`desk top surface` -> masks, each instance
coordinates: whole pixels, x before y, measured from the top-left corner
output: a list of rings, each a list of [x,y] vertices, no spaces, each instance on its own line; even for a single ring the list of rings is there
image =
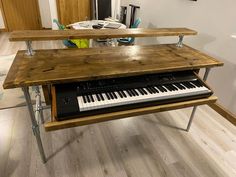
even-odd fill
[[[221,66],[224,64],[211,57],[185,45],[181,48],[176,47],[176,44],[163,44],[161,45],[137,46],[105,47],[101,48],[73,49],[37,50],[34,56],[27,56],[24,51],[18,51],[18,52],[10,69],[3,86],[5,89],[28,86],[39,85],[56,84],[99,79],[117,77],[122,77],[154,73],[158,73],[197,69],[207,67]]]

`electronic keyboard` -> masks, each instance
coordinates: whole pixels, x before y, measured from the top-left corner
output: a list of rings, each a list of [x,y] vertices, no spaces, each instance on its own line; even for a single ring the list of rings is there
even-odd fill
[[[79,83],[61,84],[55,85],[56,101],[56,113],[55,118],[58,120],[70,119],[76,117],[76,118],[85,116],[111,112],[116,111],[155,105],[171,103],[207,97],[213,94],[210,88],[200,79],[197,76],[193,71],[182,71],[180,72],[157,74],[151,74],[136,76],[125,77],[77,82]]]

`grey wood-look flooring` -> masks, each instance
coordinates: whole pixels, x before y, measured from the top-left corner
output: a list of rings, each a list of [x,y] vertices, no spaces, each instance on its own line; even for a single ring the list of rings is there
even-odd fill
[[[236,128],[207,106],[200,106],[196,113],[192,127],[188,133],[181,129],[185,129],[191,112],[191,108],[141,116],[107,122],[86,126],[50,132],[45,132],[42,126],[41,130],[43,143],[48,160],[47,164],[42,164],[31,128],[30,118],[26,107],[2,110],[0,112],[0,177],[111,177],[236,177]],[[9,55],[14,53],[19,49],[24,49],[24,43],[9,43],[7,40],[8,34],[0,33],[0,55]],[[62,47],[60,40],[55,42],[38,42],[34,43],[34,48],[53,48]],[[50,112],[48,109],[45,113],[46,119],[49,119]]]

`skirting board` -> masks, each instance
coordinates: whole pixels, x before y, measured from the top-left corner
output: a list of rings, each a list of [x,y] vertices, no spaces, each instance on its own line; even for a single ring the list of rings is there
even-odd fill
[[[209,106],[222,116],[234,125],[236,126],[236,115],[235,115],[231,112],[229,111],[225,108],[219,104],[217,103],[211,103],[213,104],[209,104]]]
[[[7,32],[7,29],[5,28],[0,28],[0,32]]]

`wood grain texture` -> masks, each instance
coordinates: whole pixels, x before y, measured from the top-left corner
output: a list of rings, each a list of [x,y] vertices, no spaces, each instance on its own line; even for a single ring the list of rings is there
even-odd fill
[[[51,86],[49,85],[43,85],[42,88],[43,93],[46,105],[51,105],[51,96],[50,92]]]
[[[180,102],[161,105],[146,107],[127,110],[109,113],[96,115],[92,116],[89,116],[61,121],[56,121],[54,117],[56,109],[56,103],[52,104],[52,121],[44,124],[45,130],[47,131],[51,131],[65,128],[69,128],[77,126],[81,126],[106,121],[117,119],[125,118],[135,116],[154,113],[159,112],[167,111],[171,110],[184,108],[192,106],[207,104],[213,103],[216,102],[217,98],[218,97],[212,96],[208,98],[206,98],[193,100]]]
[[[192,48],[185,46],[183,48],[179,48],[174,44],[165,44],[163,45],[139,46],[107,47],[105,48],[97,48],[79,49],[73,50],[69,49],[41,50],[37,50],[33,57],[25,55],[25,51],[19,51],[10,69],[3,86],[5,89],[19,87],[37,85],[46,85],[50,84],[74,82],[88,80],[100,79],[118,77],[122,77],[154,73],[170,72],[184,70],[193,70],[205,67],[223,66],[223,63],[215,59]]]
[[[91,6],[90,8],[91,0],[57,0],[57,5],[58,15],[60,23],[64,25],[68,25],[73,23],[90,19],[90,14]]]
[[[99,30],[95,29],[91,29],[71,30],[36,30],[16,31],[12,32],[9,38],[10,41],[30,41],[51,40],[73,39],[79,39],[77,38],[86,39],[109,38],[133,37],[151,37],[170,36],[191,35],[195,35],[198,33],[195,31],[190,29],[184,28],[158,28],[148,29],[142,28],[139,28],[135,29],[103,29]]]
[[[232,123],[232,124],[236,126],[236,115],[235,115],[231,112],[225,108],[221,105],[217,103],[212,103],[214,104],[209,104],[210,107],[222,116],[227,120]]]

